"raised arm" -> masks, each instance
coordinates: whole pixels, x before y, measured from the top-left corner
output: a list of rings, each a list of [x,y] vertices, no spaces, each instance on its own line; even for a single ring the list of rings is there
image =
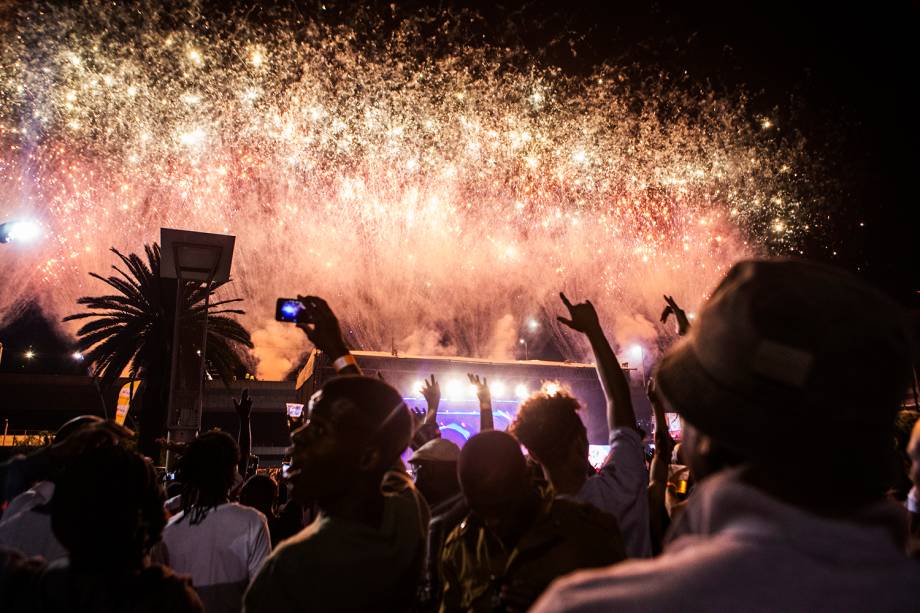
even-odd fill
[[[654,552],[660,552],[663,546],[664,536],[669,523],[668,513],[665,504],[669,472],[670,460],[675,444],[670,434],[664,408],[656,392],[654,378],[648,381],[647,393],[653,409],[655,421],[655,450],[650,469],[650,480],[648,489],[650,532]]]
[[[476,387],[478,400],[480,407],[480,432],[494,429],[494,424],[490,391],[487,380],[484,376],[481,380],[478,375],[468,374],[468,378],[471,384]]]
[[[249,395],[248,389],[244,389],[239,400],[233,399],[234,408],[239,418],[239,426],[238,443],[240,451],[240,459],[238,467],[241,476],[245,479],[252,447],[251,428],[251,417],[252,401]]]
[[[672,313],[673,313],[678,324],[678,335],[682,336],[686,335],[690,328],[689,320],[685,312],[676,302],[672,296],[663,295],[666,305],[661,315],[660,320],[663,325]]]
[[[427,411],[424,423],[427,425],[437,425],[437,420],[439,405],[441,398],[441,393],[439,384],[433,373],[429,379],[425,379],[421,391],[422,396],[426,399]]]
[[[324,299],[314,296],[297,296],[305,308],[305,322],[297,325],[304,331],[311,342],[331,360],[338,374],[362,374],[354,358],[349,351],[342,335],[338,320]]]
[[[564,294],[559,294],[569,313],[569,318],[557,317],[560,322],[572,329],[585,334],[589,341],[593,351],[599,378],[607,400],[607,415],[608,427],[611,431],[621,427],[637,429],[635,414],[633,409],[627,380],[617,359],[601,328],[595,308],[590,301],[573,305]]]

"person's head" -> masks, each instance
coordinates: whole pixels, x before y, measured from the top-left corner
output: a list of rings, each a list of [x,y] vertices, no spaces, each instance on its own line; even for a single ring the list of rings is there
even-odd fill
[[[209,509],[226,501],[230,490],[235,483],[240,455],[239,448],[233,437],[223,431],[213,430],[200,435],[191,442],[179,460],[176,467],[176,479],[183,484],[182,497],[182,507],[192,524],[196,524],[203,520]]]
[[[459,447],[452,442],[442,438],[435,438],[425,444],[415,451],[409,461],[415,470],[415,484],[428,503],[433,506],[459,493],[460,489],[457,474],[457,463],[460,453]]]
[[[389,385],[379,379],[361,376],[343,376],[329,381],[311,399],[306,423],[292,434],[291,464],[289,472],[295,498],[302,502],[315,500],[321,507],[350,495],[366,495],[371,492],[378,493],[382,477],[408,446],[412,433],[412,418],[399,393]]]
[[[915,487],[920,488],[920,420],[914,424],[914,425],[909,443],[907,448],[907,452],[911,462],[911,466],[909,474],[911,480]]]
[[[537,392],[526,399],[519,408],[518,413],[509,431],[526,447],[530,455],[544,466],[551,473],[560,470],[584,471],[588,456],[589,448],[586,428],[578,414],[581,405],[575,398],[562,391],[552,394]]]
[[[268,475],[256,474],[249,478],[243,485],[240,491],[239,498],[239,503],[258,510],[268,517],[272,516],[274,512],[274,508],[278,495],[278,487],[274,480]]]
[[[72,566],[88,571],[120,572],[140,569],[145,555],[159,539],[166,522],[163,492],[152,464],[139,454],[116,445],[90,449],[72,459],[55,479],[55,490],[51,505],[51,521],[54,534],[68,552]]]
[[[686,422],[745,461],[748,479],[784,499],[817,512],[840,513],[883,497],[889,481],[892,422],[910,376],[910,345],[904,315],[894,302],[846,272],[818,264],[793,260],[750,260],[735,265],[712,294],[689,334],[663,356],[656,377],[659,394]]]
[[[497,534],[502,535],[514,529],[520,517],[531,509],[534,503],[535,491],[525,459],[517,439],[504,431],[484,431],[470,438],[461,451],[458,463],[458,475],[462,491],[472,511],[483,520],[486,525]]]
[[[898,412],[895,418],[893,433],[892,494],[898,500],[904,501],[912,485],[910,474],[912,461],[908,452],[908,448],[912,432],[920,417],[920,412],[913,410],[903,410]]]
[[[59,443],[76,432],[86,427],[101,424],[105,421],[101,417],[93,415],[82,415],[71,419],[64,423],[55,433],[53,443]]]

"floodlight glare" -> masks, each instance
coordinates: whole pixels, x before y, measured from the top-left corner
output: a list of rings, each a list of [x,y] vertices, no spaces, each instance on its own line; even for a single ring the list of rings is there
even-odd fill
[[[18,220],[0,224],[0,243],[16,242],[27,243],[32,241],[39,237],[42,228],[35,222],[28,220]]]

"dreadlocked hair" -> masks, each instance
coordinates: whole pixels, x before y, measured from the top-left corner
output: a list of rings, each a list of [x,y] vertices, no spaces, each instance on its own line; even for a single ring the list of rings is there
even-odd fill
[[[205,519],[209,511],[225,501],[235,479],[235,469],[239,462],[240,454],[238,443],[228,434],[216,429],[199,436],[189,444],[187,449],[177,463],[176,478],[182,485],[182,506],[183,516],[179,521],[188,518],[191,525],[199,524]]]

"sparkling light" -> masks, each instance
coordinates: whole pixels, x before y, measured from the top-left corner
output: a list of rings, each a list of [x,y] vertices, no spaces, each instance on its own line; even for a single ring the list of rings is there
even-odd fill
[[[433,58],[432,44],[412,18],[385,42],[362,48],[360,34],[320,22],[306,28],[285,23],[211,22],[161,3],[44,3],[21,10],[0,43],[0,110],[0,220],[38,210],[47,240],[13,258],[0,258],[0,315],[36,298],[54,319],[76,311],[76,297],[106,291],[86,273],[105,273],[115,261],[109,247],[140,253],[164,225],[236,235],[232,293],[246,298],[244,324],[256,334],[256,357],[266,364],[296,361],[303,337],[281,340],[271,327],[272,304],[298,287],[329,298],[356,348],[497,358],[513,358],[517,327],[534,313],[560,313],[559,289],[591,298],[604,322],[632,321],[634,325],[608,330],[615,341],[629,342],[638,326],[654,330],[662,294],[681,289],[693,309],[735,260],[768,250],[794,249],[808,226],[819,229],[807,186],[816,164],[793,130],[768,130],[775,120],[754,115],[740,99],[704,88],[689,95],[666,79],[646,80],[622,66],[603,66],[587,77],[571,77],[535,64],[523,52],[511,63],[503,46],[467,45]],[[565,359],[582,360],[590,353],[584,341],[548,316],[540,324]],[[293,355],[271,360],[285,343]]]

